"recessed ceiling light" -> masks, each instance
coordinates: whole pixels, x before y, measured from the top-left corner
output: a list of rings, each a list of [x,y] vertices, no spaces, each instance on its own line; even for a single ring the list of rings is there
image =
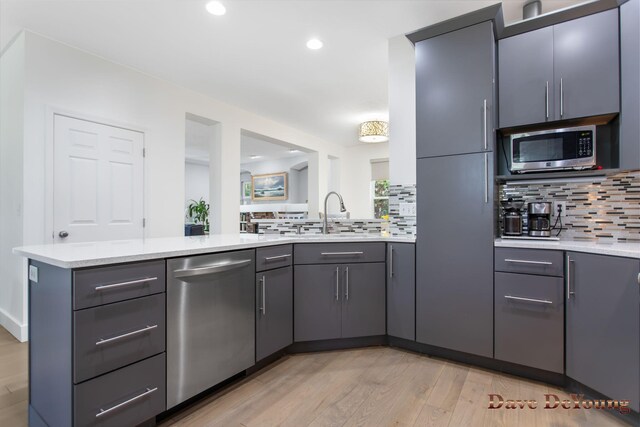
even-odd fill
[[[224,5],[220,2],[218,1],[211,1],[206,4],[206,10],[211,14],[217,16],[221,16],[225,14],[226,13],[226,9]]]
[[[261,158],[263,156],[257,155],[252,155],[251,154],[250,159],[252,159],[252,160]]]
[[[318,39],[314,39],[316,38],[309,40],[306,45],[309,49],[315,50],[319,49],[323,47],[323,42]]]

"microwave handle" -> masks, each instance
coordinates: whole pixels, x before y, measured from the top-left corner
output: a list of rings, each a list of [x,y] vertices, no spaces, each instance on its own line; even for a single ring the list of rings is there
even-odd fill
[[[549,117],[549,81],[546,81],[545,90],[545,117],[548,121]]]

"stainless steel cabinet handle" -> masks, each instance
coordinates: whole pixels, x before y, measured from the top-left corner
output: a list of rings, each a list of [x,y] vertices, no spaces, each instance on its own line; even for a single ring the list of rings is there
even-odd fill
[[[510,300],[514,300],[519,301],[536,303],[545,304],[553,304],[553,302],[548,300],[533,299],[531,298],[518,297],[509,295],[505,295],[504,298]]]
[[[549,117],[549,83],[550,82],[546,81],[545,90],[545,118],[548,119]]]
[[[130,281],[117,283],[108,285],[103,285],[95,287],[95,291],[100,291],[110,289],[128,286],[149,282],[157,280],[157,277],[147,277],[149,278],[138,279]]]
[[[152,389],[148,388],[147,387],[146,391],[140,394],[121,403],[111,407],[106,410],[102,409],[96,414],[96,418],[100,417],[109,413],[110,412],[127,405],[131,404],[131,403],[153,393],[159,389],[156,387]]]
[[[346,300],[349,300],[349,267],[346,267],[346,279],[345,292],[345,296]]]
[[[532,261],[528,260],[510,259],[506,259],[504,260],[505,262],[516,263],[528,264],[541,265],[553,265],[553,263],[552,262],[544,261]]]
[[[342,256],[357,255],[361,255],[365,252],[359,251],[351,251],[349,252],[322,252],[321,255],[324,256]]]
[[[209,265],[202,267],[188,269],[174,270],[174,277],[178,278],[185,277],[189,277],[206,275],[213,274],[230,270],[243,267],[249,265],[253,260],[246,260],[225,262],[217,264]]]
[[[266,276],[263,275],[262,278],[262,314],[265,315],[266,315]]]
[[[639,272],[637,278],[637,282],[640,286],[640,273]]]
[[[485,98],[483,101],[483,140],[484,150],[488,150],[487,131],[488,133],[487,115],[488,117],[487,110],[487,101]]]
[[[106,339],[101,339],[94,344],[98,346],[116,341],[135,335],[143,333],[156,328],[158,327],[157,323],[156,325],[147,326],[144,328],[124,334],[114,337]]]
[[[562,118],[564,114],[564,95],[563,82],[563,78],[561,78],[560,81],[560,117]]]
[[[488,159],[488,153],[484,153],[484,164],[485,182],[484,191],[485,203],[489,203],[489,180]]]
[[[389,256],[389,263],[390,277],[392,278],[394,274],[393,267],[393,245],[390,245]]]
[[[575,295],[575,292],[571,290],[571,279],[572,281],[571,272],[571,266],[574,262],[574,259],[573,261],[567,253],[566,259],[567,261],[566,265],[567,265],[566,286],[567,300],[570,300],[571,296],[571,295]]]
[[[335,277],[336,279],[335,298],[337,302],[339,299],[339,267],[336,267]]]
[[[269,261],[281,259],[291,257],[291,254],[286,254],[282,255],[268,257],[265,257],[264,259],[265,261]]]

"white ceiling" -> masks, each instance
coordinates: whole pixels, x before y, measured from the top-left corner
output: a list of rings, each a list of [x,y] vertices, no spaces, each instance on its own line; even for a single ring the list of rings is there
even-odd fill
[[[388,117],[387,84],[387,39],[492,4],[497,1],[472,0],[222,0],[228,10],[226,16],[216,17],[205,12],[205,0],[40,0],[0,0],[0,45],[3,49],[23,27],[52,38],[270,118],[333,142],[348,145],[357,144],[357,125],[363,120]],[[506,23],[520,20],[523,0],[505,0],[503,4]],[[574,0],[543,0],[543,12],[578,3]],[[324,49],[309,51],[304,44],[310,37],[319,37],[324,43]]]

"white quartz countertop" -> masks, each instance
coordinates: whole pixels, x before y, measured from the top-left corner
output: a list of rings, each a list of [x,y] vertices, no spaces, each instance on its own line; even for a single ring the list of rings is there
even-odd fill
[[[616,256],[640,259],[640,243],[633,243],[594,241],[564,240],[555,241],[535,240],[503,239],[497,238],[494,243],[494,247],[522,248],[533,249],[545,249],[580,252]]]
[[[344,233],[332,235],[287,235],[237,234],[182,237],[156,238],[79,243],[66,243],[19,247],[13,249],[14,254],[63,268],[80,268],[101,265],[194,255],[293,243],[354,242],[395,242],[412,243],[416,240],[411,237],[384,237],[373,234]]]

